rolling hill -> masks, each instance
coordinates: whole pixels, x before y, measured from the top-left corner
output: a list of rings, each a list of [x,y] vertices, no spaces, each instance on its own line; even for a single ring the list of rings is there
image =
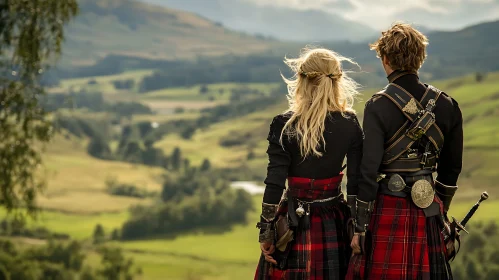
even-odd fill
[[[277,7],[270,5],[261,6],[250,1],[239,0],[144,0],[147,2],[193,12],[214,21],[220,22],[229,28],[254,34],[262,34],[266,36],[270,36],[287,41],[317,42],[344,40],[357,41],[362,41],[376,33],[371,27],[354,21],[348,20],[338,15],[334,15],[320,10],[301,10],[285,7]],[[349,3],[338,2],[334,4],[340,12],[341,5],[349,6]]]
[[[74,65],[91,64],[109,54],[118,54],[130,56],[168,59],[189,58],[201,55],[220,55],[229,53],[242,54],[264,51],[270,47],[274,42],[266,39],[260,38],[229,30],[220,25],[194,14],[152,5],[132,0],[80,0],[80,13],[73,22],[68,25],[67,36],[62,63]]]
[[[35,224],[45,226],[56,232],[66,233],[77,239],[89,239],[96,224],[101,223],[108,232],[115,228],[119,228],[128,217],[127,208],[133,205],[151,203],[152,199],[142,199],[110,195],[106,190],[106,180],[113,176],[120,182],[133,184],[151,191],[160,191],[165,170],[142,165],[96,159],[86,153],[87,139],[79,139],[66,135],[59,135],[49,147],[44,157],[48,186],[39,203],[45,210]],[[254,269],[258,252],[253,221],[257,219],[258,213],[252,211],[249,224],[235,226],[229,231],[222,233],[196,232],[174,239],[162,239],[112,243],[125,249],[128,256],[133,256],[137,264],[143,267],[144,279],[200,279],[225,280],[250,277]],[[492,199],[477,213],[477,220],[497,219],[498,195],[495,185],[499,178],[497,167],[499,163],[499,127],[497,123],[499,116],[499,72],[487,74],[482,81],[477,81],[475,75],[454,78],[433,82],[436,86],[446,91],[460,103],[465,121],[465,164],[460,180],[460,189],[451,210],[460,219],[482,190],[488,190]],[[271,118],[286,108],[284,95],[281,103],[253,113],[215,123],[207,129],[197,129],[189,140],[183,139],[176,132],[166,135],[154,144],[168,155],[177,145],[193,165],[200,165],[204,158],[209,158],[213,167],[217,168],[241,166],[263,178],[265,174],[267,159],[265,152],[268,129]],[[130,122],[145,121],[167,122],[173,119],[199,118],[199,105],[223,103],[230,99],[230,89],[242,85],[234,84],[208,84],[208,93],[201,94],[200,86],[162,89],[138,94],[137,89],[120,90],[113,87],[113,81],[129,79],[137,81],[154,70],[141,70],[112,75],[63,80],[57,89],[61,92],[83,88],[102,92],[108,100],[132,100],[160,106],[170,106],[181,102],[189,105],[190,110],[174,115],[147,115],[133,116]],[[478,40],[492,49],[498,38],[486,37],[499,23],[494,22],[451,33],[441,33],[442,41],[437,37],[430,37],[430,42],[435,52],[430,52],[430,59],[443,55],[451,45],[468,38]],[[480,60],[474,69],[497,68],[497,62]],[[244,139],[242,143],[229,146],[221,146],[221,140],[228,137]],[[246,85],[260,91],[269,90],[277,85],[268,83]],[[360,44],[354,44],[365,57],[378,64],[377,59]],[[459,54],[464,56],[481,54],[463,48]],[[97,113],[82,112],[89,118],[100,117]],[[365,90],[363,100],[367,99],[375,90]],[[449,64],[456,68],[466,66],[465,62]],[[257,210],[262,197],[255,196],[254,201]],[[363,102],[358,102],[357,109],[361,116]],[[489,57],[495,54],[488,49]],[[435,71],[444,69],[435,66]],[[249,160],[249,151],[254,154]],[[346,45],[344,51],[349,51]]]
[[[59,170],[50,179],[46,194],[42,201],[42,206],[56,211],[45,211],[35,224],[45,226],[57,232],[66,233],[77,239],[89,239],[96,223],[102,224],[107,231],[120,226],[127,218],[126,208],[130,205],[148,202],[107,195],[103,183],[108,175],[114,175],[120,181],[138,184],[152,190],[159,190],[160,186],[157,180],[160,170],[139,165],[99,160],[86,155],[83,142],[71,138],[67,140],[61,136],[57,138],[47,151],[46,164],[50,171]],[[250,212],[250,224],[235,226],[226,232],[195,232],[173,239],[161,239],[111,243],[123,248],[128,256],[134,257],[136,264],[142,266],[145,279],[173,279],[177,280],[198,279],[225,280],[250,277],[254,271],[259,251],[253,222],[257,220],[258,212]],[[461,219],[483,190],[489,191],[492,201],[486,201],[474,218],[474,222],[497,219],[499,203],[497,199],[499,192],[494,188],[499,177],[497,170],[499,159],[499,129],[497,122],[499,115],[499,73],[489,73],[481,82],[477,81],[474,75],[432,82],[436,86],[446,91],[458,101],[462,109],[465,122],[465,156],[464,169],[459,182],[460,188],[451,208],[451,214]],[[214,124],[208,129],[198,130],[189,141],[174,134],[166,136],[155,145],[169,153],[174,146],[179,146],[187,157],[197,166],[204,157],[209,157],[215,167],[242,165],[255,172],[265,173],[266,157],[266,136],[271,118],[286,108],[284,96],[283,101],[265,110]],[[144,100],[180,101],[191,102],[198,96],[202,100],[203,96],[199,95],[197,88],[178,88],[143,95]],[[245,135],[246,141],[241,145],[226,147],[220,146],[220,139],[228,135]],[[64,85],[80,86],[87,84],[84,80],[67,80]],[[99,82],[103,87],[110,80],[118,77],[99,77]],[[249,161],[246,157],[250,145],[256,155]],[[259,209],[262,196],[254,196],[255,209]],[[209,85],[212,89],[227,88],[233,85]],[[365,90],[363,100],[367,99],[375,90]],[[362,115],[363,102],[359,101],[356,110]],[[189,111],[177,116],[189,118]],[[139,116],[145,120],[151,120],[152,116]],[[109,92],[110,97],[121,93]],[[89,263],[94,262],[91,256]]]
[[[434,85],[447,92],[458,101],[462,110],[465,124],[464,128],[465,138],[465,160],[463,172],[460,181],[463,187],[459,194],[465,198],[477,192],[476,188],[489,188],[490,193],[499,195],[495,188],[495,182],[499,181],[499,176],[496,171],[499,161],[499,128],[497,124],[499,117],[499,72],[487,74],[483,81],[477,82],[474,75],[433,82]],[[239,164],[243,165],[259,175],[264,176],[267,159],[265,154],[266,144],[266,136],[272,117],[287,108],[284,102],[271,108],[238,118],[214,124],[208,130],[198,130],[189,141],[182,139],[177,135],[168,135],[157,143],[157,147],[164,148],[171,147],[175,145],[179,146],[194,163],[200,164],[203,158],[208,157],[216,165],[220,167],[233,166]],[[238,146],[224,147],[219,144],[219,140],[230,135],[246,135],[246,143]],[[254,159],[247,161],[246,156],[250,147],[256,147]],[[366,90],[364,94],[363,100],[367,100],[376,90]],[[358,102],[357,107],[358,115],[362,117],[363,102]]]

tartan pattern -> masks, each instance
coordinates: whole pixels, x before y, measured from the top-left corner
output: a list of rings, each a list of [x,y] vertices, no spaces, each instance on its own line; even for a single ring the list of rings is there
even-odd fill
[[[380,194],[377,199],[375,209],[369,227],[369,231],[366,235],[370,244],[370,248],[366,248],[367,254],[363,255],[356,255],[351,258],[346,280],[366,279],[401,280],[447,280],[452,279],[450,267],[445,258],[445,248],[441,231],[442,227],[438,216],[425,218],[423,210],[414,205],[408,198],[402,198]],[[437,202],[442,206],[441,201],[436,197]]]
[[[345,276],[351,251],[346,231],[346,222],[349,217],[349,210],[345,203],[338,203],[333,206],[321,207],[311,207],[310,220],[310,228],[306,230],[298,228],[295,233],[294,240],[287,246],[291,246],[287,260],[287,265],[285,270],[279,270],[265,260],[262,254],[254,278],[256,280],[302,280],[306,279],[315,280],[343,280]],[[302,183],[292,179],[288,180],[290,188],[298,188],[305,190],[311,187],[310,181]],[[314,184],[315,189],[322,188],[327,191],[338,189],[341,179],[334,184]],[[287,205],[284,203],[282,207],[278,210],[278,215],[283,215],[287,213]],[[325,198],[319,196],[319,192],[310,192],[319,197],[312,199],[318,199]]]
[[[326,179],[314,180],[306,178],[294,177],[288,177],[288,182],[289,188],[287,191],[288,197],[292,197],[304,199],[314,200],[337,196],[341,191],[339,187],[338,187],[341,183],[343,177],[343,173],[341,173],[337,176],[332,178]]]

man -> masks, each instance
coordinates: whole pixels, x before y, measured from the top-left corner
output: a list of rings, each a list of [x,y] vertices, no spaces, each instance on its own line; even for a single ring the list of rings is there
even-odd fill
[[[426,57],[427,38],[408,24],[396,23],[371,46],[381,60],[390,84],[366,103],[363,126],[365,135],[359,190],[354,207],[356,207],[355,232],[351,246],[357,254],[351,258],[347,279],[407,279],[452,279],[443,233],[448,231],[446,214],[457,187],[457,182],[462,166],[463,137],[461,112],[456,101],[445,93],[419,81],[418,72]],[[434,181],[432,173],[436,171],[438,175]]]

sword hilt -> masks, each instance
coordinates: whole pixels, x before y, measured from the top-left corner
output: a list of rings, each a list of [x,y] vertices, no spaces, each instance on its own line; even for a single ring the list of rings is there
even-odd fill
[[[462,226],[465,226],[474,214],[480,205],[480,203],[488,199],[489,197],[488,193],[486,191],[482,193],[480,198],[478,202],[476,203],[461,222]]]
[[[489,197],[488,193],[485,191],[483,192],[482,192],[480,200],[478,201],[478,205],[479,204],[483,201],[488,199]]]
[[[468,234],[470,233],[466,230],[465,226],[456,219],[453,216],[452,218],[452,226],[454,226],[458,232],[463,231],[467,233]]]

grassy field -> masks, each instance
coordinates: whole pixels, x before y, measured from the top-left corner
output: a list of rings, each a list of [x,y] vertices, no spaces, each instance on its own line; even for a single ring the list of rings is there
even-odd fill
[[[259,249],[257,241],[257,232],[254,227],[259,215],[256,210],[249,214],[247,224],[234,226],[230,231],[213,233],[207,232],[201,232],[193,233],[172,239],[163,239],[128,242],[115,242],[110,245],[121,246],[129,257],[133,257],[136,264],[143,268],[144,275],[142,279],[160,280],[164,279],[175,280],[200,279],[205,280],[227,280],[239,278],[248,279],[252,277],[259,255]],[[89,239],[97,222],[102,224],[108,234],[123,223],[127,217],[127,212],[86,216],[82,215],[66,214],[58,212],[42,212],[38,221],[30,223],[34,225],[41,225],[51,228],[54,232],[67,233],[79,240]],[[486,221],[499,219],[499,201],[485,201],[474,217],[473,221]],[[463,202],[458,201],[451,206],[451,215],[461,219],[473,204],[473,201]],[[88,264],[98,263],[97,256],[90,251],[87,262]],[[254,196],[255,209],[259,209],[262,196]]]
[[[48,187],[39,201],[44,210],[36,221],[29,222],[34,226],[46,226],[55,232],[66,233],[77,239],[85,240],[90,238],[96,224],[101,223],[108,234],[115,228],[119,228],[128,217],[127,208],[132,205],[151,202],[147,200],[110,196],[105,191],[105,180],[113,177],[121,182],[134,184],[152,191],[160,190],[164,170],[120,162],[98,160],[87,155],[85,140],[58,136],[47,148],[45,155],[45,166],[42,173],[48,180]],[[128,255],[135,259],[135,263],[143,267],[144,274],[143,279],[210,280],[248,279],[252,277],[258,257],[257,234],[253,224],[259,219],[256,211],[249,214],[248,224],[237,225],[225,232],[202,231],[171,239],[162,239],[115,243],[125,249]],[[474,221],[499,220],[499,202],[494,185],[499,179],[499,125],[499,73],[488,74],[484,81],[477,83],[473,76],[433,83],[455,98],[460,104],[465,122],[465,157],[464,168],[460,181],[460,189],[451,208],[451,214],[460,220],[483,191],[488,190],[491,195],[490,201],[485,202],[474,218]],[[267,161],[265,153],[268,128],[273,116],[287,108],[283,97],[282,103],[252,114],[214,124],[206,129],[197,131],[189,141],[171,133],[156,143],[156,147],[163,149],[169,155],[174,147],[180,147],[184,156],[197,166],[206,157],[217,167],[245,166],[252,171],[263,175]],[[148,93],[139,97],[146,102],[164,102],[170,106],[176,102],[214,102],[200,97],[199,87],[166,90]],[[132,122],[147,121],[165,122],[173,119],[196,118],[201,115],[193,109],[172,115],[142,115],[133,117]],[[207,94],[219,95],[220,103],[229,100],[227,94],[234,85],[230,84],[209,85]],[[225,147],[219,144],[223,138],[239,136],[246,140],[239,146]],[[79,79],[62,83],[66,87],[85,85],[89,81]],[[97,77],[98,83],[103,85],[123,76],[112,77]],[[262,91],[270,90],[276,85],[250,85]],[[88,263],[98,263],[97,254],[90,252]],[[259,209],[262,196],[254,196],[255,209]],[[367,100],[374,90],[366,90],[362,99]],[[356,105],[361,117],[363,101]],[[250,151],[256,155],[252,160],[246,159]],[[94,114],[90,117],[101,118],[106,114]],[[139,76],[138,71],[122,75]],[[4,216],[5,212],[0,211],[0,216]]]
[[[497,171],[499,167],[499,73],[491,73],[481,82],[476,82],[474,76],[435,82],[434,85],[447,92],[458,102],[463,113],[464,122],[465,150],[465,161],[463,173],[461,177],[461,184],[479,188],[487,188],[492,192],[496,191],[494,187],[499,178]],[[185,140],[175,135],[169,135],[157,143],[157,147],[162,148],[169,152],[177,145],[191,161],[198,164],[205,158],[209,158],[217,166],[223,167],[244,164],[258,172],[257,170],[265,171],[266,158],[265,154],[266,136],[272,117],[281,112],[287,107],[284,102],[269,109],[242,117],[218,123],[205,130],[198,130],[190,140]],[[247,140],[243,146],[225,147],[220,145],[220,140],[229,135],[245,135]],[[362,110],[364,103],[376,90],[366,90],[358,103],[356,107],[359,117],[362,118]],[[256,155],[255,159],[248,162],[245,158],[249,150],[253,150]]]
[[[48,89],[51,93],[67,93],[71,91],[77,92],[81,91],[96,92],[101,92],[106,95],[115,94],[122,92],[137,92],[140,81],[145,77],[152,74],[154,70],[136,70],[114,75],[89,77],[62,80],[59,86]],[[118,81],[123,81],[126,80],[133,80],[135,85],[131,90],[123,91],[125,90],[118,90],[114,87],[113,82]]]
[[[68,140],[59,135],[48,146],[44,155],[44,166],[40,172],[47,179],[48,186],[39,201],[40,206],[46,209],[83,214],[92,214],[106,212],[120,212],[137,203],[146,203],[148,201],[134,198],[111,196],[105,192],[105,181],[114,177],[119,183],[129,183],[150,191],[160,191],[164,170],[140,165],[114,161],[106,161],[93,158],[86,153],[86,141],[74,138]]]

